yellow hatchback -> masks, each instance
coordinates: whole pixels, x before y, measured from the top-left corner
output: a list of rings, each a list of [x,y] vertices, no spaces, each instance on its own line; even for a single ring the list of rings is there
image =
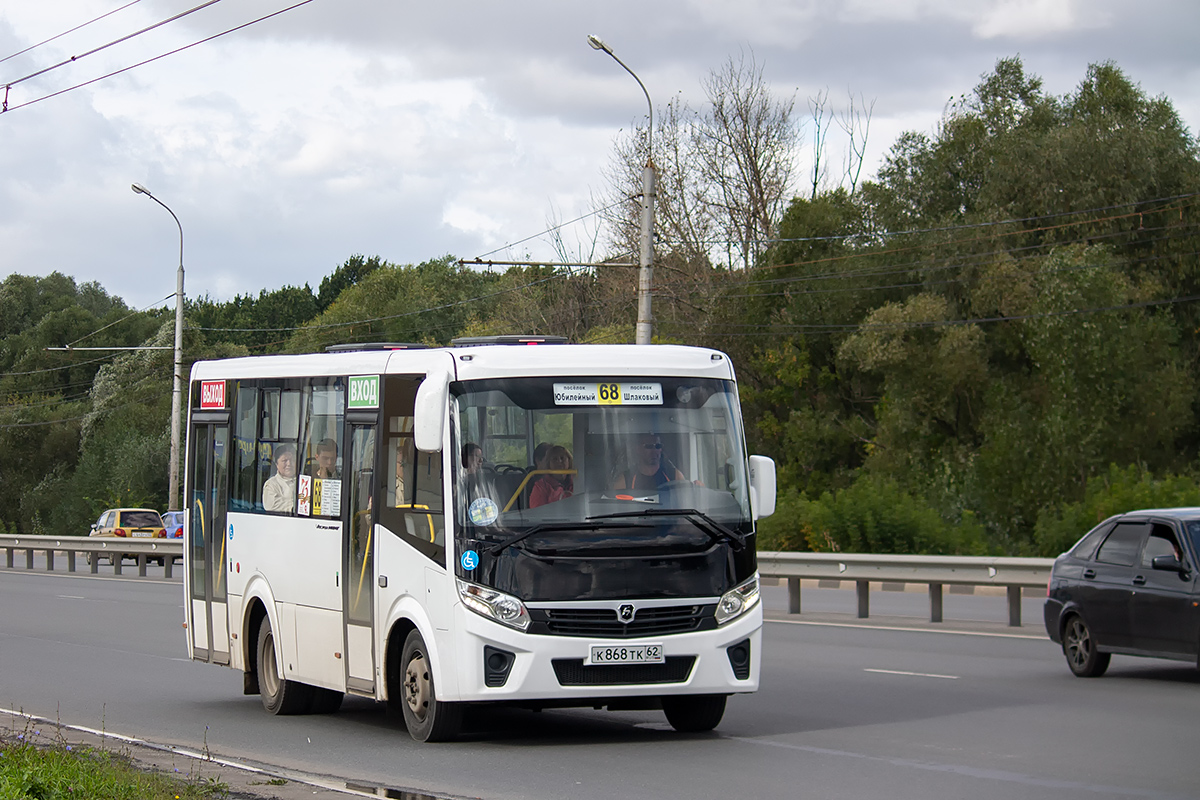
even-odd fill
[[[167,534],[163,521],[158,512],[152,509],[131,508],[107,509],[91,527],[90,536],[122,538],[165,538]],[[110,562],[117,557],[133,557],[127,554],[114,554],[108,556]],[[87,561],[91,563],[91,553]]]

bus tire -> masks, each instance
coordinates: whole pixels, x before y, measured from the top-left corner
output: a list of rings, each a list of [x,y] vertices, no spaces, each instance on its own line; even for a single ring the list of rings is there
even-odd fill
[[[336,713],[340,708],[344,699],[344,692],[318,687],[313,687],[309,713],[318,714],[329,714]]]
[[[414,629],[407,634],[402,652],[399,673],[400,687],[389,687],[389,696],[394,696],[392,689],[398,689],[399,705],[409,732],[413,739],[423,742],[449,741],[457,737],[462,721],[462,708],[460,704],[443,702],[437,699],[430,655],[419,631]]]
[[[259,627],[257,645],[257,660],[260,695],[264,709],[273,715],[290,715],[304,713],[308,711],[313,698],[313,687],[299,682],[283,679],[277,667],[275,638],[268,618],[264,617]]]
[[[663,710],[670,725],[678,732],[690,733],[711,731],[721,722],[726,704],[726,695],[683,695],[681,696],[665,696],[661,698]]]

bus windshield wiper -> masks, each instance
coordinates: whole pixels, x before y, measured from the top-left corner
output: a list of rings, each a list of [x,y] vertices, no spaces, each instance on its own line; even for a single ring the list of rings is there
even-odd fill
[[[505,549],[531,536],[548,531],[566,531],[597,530],[614,526],[610,524],[597,521],[585,521],[581,522],[550,524],[543,524],[535,525],[520,533],[494,545],[487,551],[494,556],[499,555]],[[647,528],[654,527],[649,525],[622,525],[623,528]]]
[[[715,520],[697,509],[650,508],[650,509],[612,513],[587,517],[588,520],[600,520],[633,517],[681,517],[688,520],[696,527],[715,541],[728,541],[734,551],[741,551],[746,545],[746,539],[743,534]]]

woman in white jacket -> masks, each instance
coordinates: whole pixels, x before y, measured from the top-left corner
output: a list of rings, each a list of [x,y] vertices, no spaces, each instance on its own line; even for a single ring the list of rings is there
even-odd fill
[[[296,446],[290,443],[283,443],[276,446],[273,455],[276,473],[265,481],[262,494],[264,508],[268,511],[291,513],[295,513],[297,500],[296,477]]]

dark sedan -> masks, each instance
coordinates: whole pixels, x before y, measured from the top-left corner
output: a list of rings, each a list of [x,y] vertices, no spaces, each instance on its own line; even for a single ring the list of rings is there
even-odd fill
[[[1051,639],[1061,644],[1071,671],[1079,677],[1095,677],[1104,674],[1113,653],[1200,662],[1200,582],[1196,567],[1200,550],[1200,507],[1135,511],[1109,518],[1088,532],[1070,551],[1058,557],[1052,571],[1044,613],[1046,629]]]

